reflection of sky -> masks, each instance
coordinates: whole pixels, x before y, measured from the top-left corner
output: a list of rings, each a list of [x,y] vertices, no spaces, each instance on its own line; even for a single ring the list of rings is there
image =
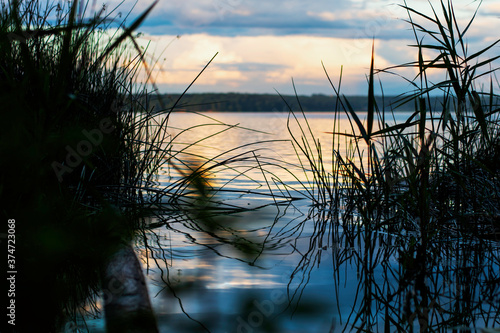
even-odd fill
[[[285,300],[296,292],[301,293],[302,304],[314,307],[314,312],[304,316],[299,313],[292,319],[285,315],[278,316],[276,320],[280,328],[290,332],[321,332],[329,329],[333,320],[339,321],[339,310],[345,316],[351,309],[358,282],[355,265],[345,265],[338,282],[342,287],[338,295],[332,279],[334,275],[333,263],[330,249],[318,252],[321,258],[321,264],[309,272],[299,271],[294,280],[290,282],[290,276],[304,253],[310,248],[310,241],[308,237],[313,231],[313,221],[305,222],[303,235],[292,244],[299,251],[292,253],[290,245],[274,250],[269,250],[252,266],[238,260],[219,257],[209,250],[202,250],[202,246],[186,242],[183,235],[160,229],[154,230],[160,239],[169,239],[164,245],[167,251],[182,250],[185,255],[182,259],[165,255],[171,282],[182,302],[184,309],[195,318],[202,319],[209,323],[216,316],[217,324],[226,328],[236,324],[238,316],[246,319],[250,312],[244,308],[245,301],[271,304],[275,310],[271,315],[276,316],[283,310],[277,299]],[[160,279],[158,270],[154,265],[148,276],[148,285],[151,295],[156,295],[152,300],[160,322],[164,324],[162,332],[173,332],[172,323],[182,326],[187,325],[178,302]],[[280,220],[275,227],[277,232],[286,225],[290,228],[303,221],[305,216],[293,221],[301,213],[292,211]],[[259,218],[268,222],[274,219],[277,210],[268,209],[260,213]],[[235,223],[245,224],[249,230],[255,227],[252,223],[258,223],[249,216],[245,216]],[[205,242],[202,235],[194,233],[194,237],[201,243]],[[233,252],[232,257],[242,257],[241,253]],[[308,280],[307,287],[302,291],[304,279]],[[337,310],[336,296],[342,301]],[[187,255],[191,247],[193,256]],[[166,265],[162,264],[162,268],[166,273]],[[223,332],[222,328],[213,332]],[[235,332],[229,328],[227,332]]]
[[[398,283],[394,276],[388,275],[381,263],[375,265],[370,275],[373,279],[373,284],[366,284],[366,276],[355,257],[361,258],[365,256],[363,245],[357,242],[355,247],[347,249],[338,243],[331,244],[325,239],[321,251],[318,246],[311,249],[311,237],[316,220],[298,219],[305,224],[304,233],[292,244],[297,251],[289,255],[284,255],[285,251],[269,251],[252,266],[234,259],[222,258],[209,251],[198,252],[194,257],[174,258],[169,264],[170,280],[182,302],[185,311],[211,327],[218,327],[214,332],[236,332],[232,328],[239,323],[238,318],[248,319],[256,310],[245,308],[245,302],[257,303],[264,309],[272,309],[271,317],[280,325],[279,331],[294,332],[323,332],[331,330],[332,323],[336,323],[336,329],[332,332],[340,332],[352,311],[358,312],[368,287],[371,297],[385,297],[384,288],[391,285],[394,291],[398,288]],[[163,332],[176,332],[172,325],[185,326],[189,320],[183,314],[178,302],[158,279],[158,270],[153,268],[148,277],[150,293],[155,296],[152,300]],[[301,315],[300,311],[292,317],[283,314],[276,317],[281,311],[279,299],[286,299],[293,295],[300,295],[302,306],[310,306],[309,311]],[[455,293],[461,293],[441,279],[440,274],[436,271],[438,284],[434,287],[448,291],[442,293],[442,299],[434,300],[445,308],[451,307],[456,300]],[[305,265],[290,283],[290,275],[298,264],[301,258],[308,250],[312,250],[311,258],[322,259]],[[374,327],[383,330],[386,314],[373,308]],[[336,267],[337,254],[346,250],[354,256]],[[170,234],[173,244],[182,244],[182,236]],[[397,270],[398,263],[393,256],[385,263]],[[374,262],[379,253],[376,239],[381,235],[374,235]],[[281,223],[291,222],[291,216],[283,216]],[[394,301],[395,306],[404,300],[398,297]],[[485,325],[480,319],[475,324],[481,327]],[[199,247],[193,244],[184,244],[184,247]],[[163,230],[155,230],[161,236]]]
[[[244,191],[251,189],[269,193],[268,185],[275,191],[278,183],[284,183],[294,188],[300,188],[304,185],[309,186],[304,182],[307,178],[304,174],[304,170],[300,167],[301,163],[309,169],[309,164],[302,154],[298,160],[297,154],[293,147],[291,137],[287,127],[288,112],[275,112],[273,113],[206,113],[224,124],[244,126],[245,128],[232,128],[190,147],[178,156],[181,161],[186,162],[190,160],[194,161],[193,165],[199,164],[194,155],[208,159],[218,156],[217,161],[222,161],[231,157],[246,153],[247,160],[234,163],[214,169],[215,173],[210,173],[210,182],[226,190],[234,189]],[[333,139],[330,133],[333,129],[333,117],[331,113],[307,113],[307,123],[298,115],[300,125],[306,136],[310,146],[314,149],[314,139],[321,144],[322,159],[327,171],[331,172],[333,148],[338,149],[343,156],[347,145],[343,138],[338,146],[332,147]],[[228,127],[191,113],[172,113],[170,120],[170,132],[174,135],[180,131],[174,128],[185,128],[205,123],[213,123],[214,125],[198,127],[179,136],[173,150],[178,151],[198,140],[208,137]],[[335,130],[342,133],[352,133],[351,126],[344,114]],[[272,198],[254,197],[248,194],[241,199],[251,205],[261,205],[264,199],[268,201]],[[294,119],[290,119],[290,129],[301,144],[301,129]],[[228,199],[235,200],[240,194],[224,192],[219,194],[222,200]],[[409,114],[401,114],[398,121],[404,121]],[[163,181],[166,186],[170,179],[163,176]],[[364,122],[365,115],[360,113],[359,117]],[[313,138],[309,132],[307,125],[315,137]],[[316,161],[319,154],[314,151]],[[307,174],[308,179],[312,179],[311,174]],[[242,148],[233,150],[236,146]],[[255,155],[249,152],[253,150]]]
[[[297,315],[292,319],[284,315],[277,318],[281,328],[288,332],[329,332],[333,320],[337,323],[337,329],[341,328],[340,321],[344,324],[352,310],[359,306],[363,298],[364,275],[355,258],[364,258],[363,246],[358,239],[352,248],[341,242],[333,242],[330,229],[322,240],[315,243],[311,237],[324,223],[319,217],[308,219],[310,200],[294,201],[295,207],[280,207],[279,212],[274,205],[264,209],[220,217],[217,221],[240,235],[257,242],[263,242],[269,233],[266,250],[253,266],[234,258],[252,260],[229,244],[221,244],[205,233],[189,231],[179,220],[171,219],[168,229],[164,227],[155,229],[150,236],[150,250],[158,260],[158,267],[149,254],[149,271],[146,262],[146,250],[141,251],[144,271],[148,272],[147,281],[154,308],[158,317],[162,333],[183,331],[190,332],[184,328],[194,324],[183,313],[178,301],[162,280],[160,268],[163,272],[163,279],[168,279],[182,302],[185,311],[195,318],[216,326],[215,332],[235,332],[234,327],[240,317],[246,320],[252,312],[244,307],[246,301],[267,304],[277,296],[302,295],[302,302],[312,304],[315,310],[303,316]],[[248,127],[271,133],[278,138],[286,138],[286,116],[280,113],[272,114],[220,114],[212,114],[218,119],[229,124],[244,123]],[[267,135],[240,129],[232,129],[200,147],[191,147],[206,157],[209,151],[205,148],[213,146],[216,154],[241,144],[265,139]],[[331,129],[331,116],[327,114],[309,114],[308,119],[312,131],[325,143],[330,136],[324,132]],[[382,265],[378,264],[373,269],[374,286],[370,286],[375,294],[390,285],[397,290],[397,282],[393,275],[387,275]],[[200,120],[187,113],[173,113],[170,125],[180,127],[197,124]],[[221,194],[221,199],[237,205],[254,204],[256,196],[237,198]],[[282,157],[293,156],[293,152],[280,143],[267,147],[270,155],[276,152]],[[289,277],[309,249],[311,262],[307,260],[304,269],[297,271],[292,282]],[[445,306],[454,302],[455,292],[451,287],[448,294],[438,301]],[[337,254],[343,251],[353,256],[336,267]],[[247,188],[250,182],[237,180],[229,188]],[[384,262],[397,269],[399,265],[394,256]],[[217,182],[231,177],[221,171],[213,181]],[[442,280],[438,275],[436,288],[450,288]],[[374,314],[381,329],[384,321],[383,314]],[[219,235],[230,238],[231,233],[227,231]],[[288,181],[287,174],[283,173],[278,176]],[[275,307],[274,314],[278,314],[279,305],[273,303]],[[409,114],[399,114],[401,122]],[[208,132],[196,132],[195,135],[205,136]],[[271,231],[270,224],[279,216]],[[276,235],[284,237],[287,241],[280,241]],[[168,184],[169,180],[162,176],[163,183]],[[213,247],[217,254],[205,246]],[[449,265],[459,265],[456,261]]]
[[[227,328],[237,322],[238,316],[246,318],[252,311],[244,308],[245,300],[264,302],[270,301],[273,292],[284,297],[301,296],[302,302],[314,304],[314,310],[306,316],[296,316],[291,320],[284,316],[279,317],[281,328],[289,332],[317,332],[329,331],[332,322],[336,322],[338,330],[345,323],[352,310],[358,311],[363,299],[366,277],[356,258],[364,258],[362,240],[358,239],[351,249],[341,242],[332,244],[330,230],[320,240],[312,237],[324,224],[317,218],[307,219],[310,201],[305,200],[295,202],[295,207],[280,207],[279,213],[274,205],[261,210],[221,217],[218,222],[257,242],[263,242],[270,231],[272,236],[267,238],[269,246],[253,267],[236,259],[246,257],[228,244],[215,246],[217,242],[202,233],[192,231],[189,238],[181,233],[165,229],[157,229],[159,244],[152,243],[154,253],[159,254],[161,249],[166,250],[165,261],[159,266],[166,272],[168,265],[169,279],[181,298],[186,312],[209,323],[212,318],[220,318],[220,332],[233,330]],[[289,137],[286,128],[286,115],[282,113],[251,114],[247,113],[209,113],[216,118],[228,124],[242,123],[249,128],[256,128],[271,135],[236,128],[214,137],[202,147],[195,146],[191,148],[201,155],[211,157],[209,153],[218,154],[235,146],[266,139],[270,136],[282,139]],[[180,306],[159,277],[159,269],[153,269],[148,277],[150,293],[157,296],[152,300],[158,315],[165,324],[165,332],[170,332],[168,323],[176,315],[180,325],[186,325]],[[329,113],[308,115],[308,121],[312,131],[320,140],[325,151],[330,150],[331,135],[327,134],[333,124]],[[393,275],[388,274],[383,265],[379,263],[372,268],[373,285],[368,286],[375,295],[385,288],[398,289],[398,283]],[[278,156],[286,160],[295,155],[289,143],[280,142],[264,146],[269,156]],[[188,113],[173,113],[170,125],[181,128],[207,120]],[[222,194],[220,199],[239,205],[255,201],[256,196],[237,198]],[[237,179],[227,187],[232,189],[247,188],[252,183],[247,180]],[[217,184],[232,177],[222,170],[212,181]],[[375,311],[373,317],[378,328],[382,329],[385,318]],[[337,266],[336,261],[340,252],[350,254],[350,259]],[[398,270],[399,263],[394,256],[383,263]],[[308,259],[302,263],[302,269],[296,271],[292,281],[290,275],[309,251]],[[170,228],[186,232],[179,222],[172,221]],[[280,170],[274,176],[290,181],[285,171]],[[441,305],[451,304],[449,296],[444,295]],[[398,122],[405,120],[408,114],[396,114]],[[203,138],[211,133],[202,131],[193,133]],[[212,246],[220,255],[214,253],[202,245]],[[280,217],[271,230],[270,225],[278,215]],[[279,242],[275,235],[283,236],[286,241]],[[330,163],[328,154],[324,154],[326,165]],[[252,177],[264,181],[256,172]],[[185,137],[196,141],[188,133]],[[344,130],[349,128],[344,120]],[[442,281],[438,273],[436,281]],[[402,296],[396,301],[404,302]],[[362,121],[366,116],[359,114]],[[268,191],[264,185],[262,192]],[[321,328],[313,327],[317,323]],[[231,236],[226,232],[223,236]]]

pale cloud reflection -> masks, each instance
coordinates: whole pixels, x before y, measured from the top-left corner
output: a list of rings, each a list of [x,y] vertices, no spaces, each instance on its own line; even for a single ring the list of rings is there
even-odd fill
[[[160,259],[156,264],[150,259],[150,279],[161,285],[160,277],[155,277],[154,273],[157,269],[151,264],[165,270],[168,263],[171,273],[170,282],[172,286],[181,285],[188,283],[193,283],[205,289],[253,289],[262,287],[269,288],[284,286],[285,282],[277,274],[261,273],[242,263],[223,263],[216,257],[209,257],[204,259],[192,258],[174,258],[172,262],[162,262]],[[143,266],[144,272],[148,270],[145,249],[138,254]]]
[[[247,289],[253,289],[261,287],[264,288],[273,288],[285,285],[279,281],[277,281],[279,277],[273,274],[262,274],[256,273],[252,274],[246,271],[239,269],[233,269],[224,271],[225,278],[215,279],[211,282],[206,284],[206,288],[211,289],[232,289],[236,288]]]

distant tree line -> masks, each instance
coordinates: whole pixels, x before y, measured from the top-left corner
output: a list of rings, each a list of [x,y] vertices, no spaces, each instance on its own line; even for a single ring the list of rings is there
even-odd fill
[[[175,108],[178,111],[208,111],[231,112],[259,112],[282,111],[289,111],[289,106],[295,111],[300,110],[300,105],[304,111],[317,111],[324,112],[333,111],[337,102],[337,97],[332,95],[314,94],[310,96],[293,96],[287,95],[281,96],[277,94],[256,94],[234,93],[196,93],[196,94],[185,94]],[[379,96],[375,99],[380,109],[384,106],[386,110],[396,109],[400,111],[411,111],[415,110],[414,101],[400,105],[396,103],[400,98],[393,96],[386,96],[383,98]],[[367,96],[348,96],[347,99],[354,110],[359,111],[366,111],[368,107]],[[179,94],[165,94],[160,96],[163,103],[158,103],[158,97],[154,98],[153,102],[157,108],[164,107],[168,108],[173,106],[175,102],[179,97]],[[438,103],[437,98],[430,103]]]

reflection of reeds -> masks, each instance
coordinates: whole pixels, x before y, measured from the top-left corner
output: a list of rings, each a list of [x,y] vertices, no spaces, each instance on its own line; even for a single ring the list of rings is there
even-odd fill
[[[19,299],[30,300],[30,306],[19,307],[19,328],[24,331],[53,331],[59,330],[69,320],[76,323],[82,309],[91,309],[91,315],[99,310],[97,304],[99,290],[104,288],[105,306],[115,302],[119,294],[112,281],[122,281],[123,276],[108,276],[107,261],[125,243],[129,243],[148,228],[166,226],[172,230],[181,229],[188,237],[198,231],[212,238],[205,245],[218,253],[216,243],[227,244],[246,256],[243,260],[252,261],[272,240],[264,242],[245,236],[245,232],[220,219],[220,215],[244,211],[238,207],[216,203],[216,193],[224,191],[216,188],[207,180],[218,170],[231,169],[244,178],[248,166],[242,171],[232,166],[241,163],[254,163],[250,168],[261,170],[266,163],[251,148],[239,147],[240,151],[234,156],[208,158],[172,148],[178,136],[170,137],[167,126],[171,111],[180,104],[180,98],[169,108],[154,109],[145,86],[137,81],[143,69],[149,77],[151,69],[132,34],[153,8],[154,4],[127,28],[102,10],[87,20],[82,7],[77,18],[79,1],[73,1],[66,7],[43,8],[40,1],[12,1],[2,9],[0,20],[0,74],[2,117],[6,127],[0,135],[2,159],[0,196],[6,218],[18,220],[18,264],[24,271],[19,277]],[[110,330],[121,330],[120,326],[147,319],[149,328],[155,324],[151,315],[135,318],[133,313],[121,314],[121,322],[107,323]],[[163,188],[158,186],[157,177],[162,169],[169,166],[180,172],[178,178]],[[145,220],[156,218],[156,225],[146,225]],[[219,123],[225,131],[237,127]],[[118,24],[115,34],[111,34],[113,22]],[[281,200],[276,193],[272,205]],[[189,164],[186,157],[201,163]],[[114,264],[123,262],[118,254]],[[191,128],[182,133],[194,132],[197,128]],[[181,227],[171,222],[177,219]]]
[[[19,266],[37,273],[20,275],[19,299],[30,299],[30,305],[19,309],[20,330],[31,331],[31,324],[41,331],[58,330],[68,320],[76,321],[87,301],[91,310],[97,310],[97,294],[101,286],[101,280],[106,281],[115,277],[102,276],[107,260],[123,243],[129,243],[144,226],[143,218],[161,210],[171,212],[162,205],[164,201],[187,214],[197,204],[187,203],[190,189],[201,191],[209,187],[202,183],[203,172],[193,172],[165,189],[155,186],[159,170],[166,164],[181,160],[172,149],[172,141],[166,129],[171,110],[176,106],[153,111],[147,89],[136,80],[142,69],[151,74],[142,50],[137,45],[133,32],[153,8],[153,4],[127,28],[102,10],[89,19],[84,18],[83,7],[77,18],[78,1],[71,2],[68,7],[43,7],[39,1],[14,1],[2,8],[0,20],[0,53],[2,118],[7,127],[1,134],[1,153],[9,158],[1,160],[1,182],[0,193],[6,218],[18,219],[18,242]],[[252,245],[238,239],[241,248],[252,249]],[[110,34],[113,23],[119,24],[115,34]],[[216,165],[229,165],[232,160],[227,160]],[[210,171],[213,167],[204,165],[203,170]]]
[[[405,5],[416,40],[417,61],[379,71],[393,73],[402,68],[415,68],[418,74],[414,80],[408,80],[416,90],[402,96],[396,104],[413,101],[416,107],[405,123],[390,125],[391,113],[379,108],[375,101],[374,88],[374,57],[373,53],[368,81],[368,110],[366,122],[362,122],[346,97],[340,94],[340,81],[337,89],[332,83],[338,102],[333,113],[336,120],[340,112],[345,112],[351,121],[352,133],[343,133],[333,129],[333,173],[325,175],[321,147],[312,134],[300,129],[298,136],[291,132],[296,150],[306,158],[305,170],[310,170],[316,193],[310,197],[319,209],[338,213],[331,216],[318,215],[320,224],[340,224],[341,240],[334,240],[357,250],[334,251],[335,264],[340,265],[354,258],[360,275],[355,307],[347,322],[360,331],[415,331],[440,331],[490,325],[498,320],[499,303],[483,296],[484,290],[498,290],[498,247],[496,243],[498,231],[499,184],[498,155],[499,139],[498,96],[494,91],[492,77],[487,93],[476,90],[477,80],[493,73],[493,62],[500,57],[482,58],[497,42],[477,52],[469,52],[465,40],[465,34],[474,20],[475,15],[464,29],[460,29],[451,2],[441,2],[441,16],[432,8],[433,15],[427,16]],[[303,270],[316,260],[318,246],[327,234],[323,225],[312,235],[311,246],[296,270]],[[426,78],[429,70],[445,71],[446,79],[435,84]],[[346,155],[340,155],[338,147],[343,137],[350,145]],[[433,106],[431,95],[442,92],[441,104]],[[423,53],[435,53],[430,60],[424,58]]]

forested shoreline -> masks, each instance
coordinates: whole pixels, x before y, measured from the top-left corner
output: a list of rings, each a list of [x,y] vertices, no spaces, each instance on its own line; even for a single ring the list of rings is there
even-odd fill
[[[316,111],[323,112],[334,111],[336,103],[338,103],[337,97],[333,95],[315,94],[308,96],[299,96],[271,94],[222,93],[193,93],[184,95],[176,106],[174,111],[208,111],[231,112],[256,112],[289,111],[289,107],[295,111],[300,110],[300,105],[304,111],[312,112]],[[413,102],[400,105],[401,96],[376,96],[376,102],[380,109],[390,110],[393,109],[400,111],[414,111],[415,109]],[[154,97],[152,101],[156,108],[163,108],[157,99],[161,99],[165,107],[169,108],[173,106],[179,98],[181,94],[165,94]],[[368,110],[368,100],[366,96],[348,96],[349,103],[354,110],[359,111],[364,111]],[[430,103],[434,104],[439,102],[439,98],[432,98]]]

